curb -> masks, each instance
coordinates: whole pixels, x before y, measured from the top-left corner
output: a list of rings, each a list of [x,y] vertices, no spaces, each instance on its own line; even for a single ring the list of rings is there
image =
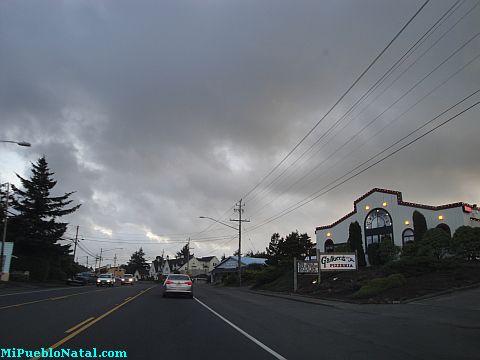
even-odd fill
[[[480,288],[480,283],[476,283],[478,284],[474,284],[462,287],[453,288],[425,295],[411,299],[409,299],[401,301],[402,304],[405,304],[414,302],[428,299],[438,297],[442,295],[445,295],[457,292],[478,288]]]
[[[248,292],[260,295],[281,298],[288,300],[319,305],[336,308],[341,304],[360,305],[389,305],[408,304],[414,302],[437,297],[457,292],[465,291],[471,289],[480,288],[480,283],[476,283],[468,286],[453,288],[405,300],[394,301],[385,303],[361,303],[351,302],[340,299],[328,299],[311,297],[311,296],[292,294],[278,293],[262,290],[248,290]],[[332,303],[341,303],[339,304],[331,304]]]
[[[306,303],[318,305],[335,308],[338,308],[338,306],[331,304],[325,302],[326,300],[300,295],[284,294],[270,292],[257,290],[248,290],[248,292],[260,295],[272,297],[280,298],[293,301]]]

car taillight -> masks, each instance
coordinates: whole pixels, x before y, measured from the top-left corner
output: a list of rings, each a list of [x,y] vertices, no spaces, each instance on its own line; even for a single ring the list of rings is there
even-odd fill
[[[166,280],[164,284],[173,284],[173,282],[169,280]]]
[[[184,284],[188,285],[192,285],[192,281],[188,281],[184,282]]]

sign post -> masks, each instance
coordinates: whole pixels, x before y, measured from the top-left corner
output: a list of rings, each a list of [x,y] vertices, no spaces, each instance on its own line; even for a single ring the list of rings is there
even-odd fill
[[[297,277],[297,259],[298,258],[294,257],[294,262],[293,260],[294,268],[294,292],[296,293],[298,288]]]

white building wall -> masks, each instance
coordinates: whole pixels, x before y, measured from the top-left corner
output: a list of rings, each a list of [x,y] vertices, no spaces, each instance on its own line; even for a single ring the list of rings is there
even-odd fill
[[[450,228],[452,236],[458,227],[465,225],[474,226],[480,226],[480,221],[471,221],[471,217],[479,218],[480,213],[476,209],[469,213],[464,213],[462,206],[438,210],[433,210],[407,205],[399,205],[397,200],[397,195],[388,193],[379,192],[375,192],[356,203],[356,212],[338,224],[329,228],[316,230],[316,235],[317,247],[322,253],[324,250],[324,244],[327,239],[331,239],[335,244],[344,243],[348,240],[350,223],[357,221],[360,225],[362,230],[362,238],[365,251],[365,220],[368,214],[373,210],[379,208],[385,209],[390,215],[392,219],[394,241],[396,245],[402,246],[402,235],[404,230],[408,228],[413,229],[413,222],[412,217],[415,210],[421,212],[425,217],[428,228],[434,228],[443,223],[447,224]],[[438,219],[440,215],[444,218],[442,220]]]

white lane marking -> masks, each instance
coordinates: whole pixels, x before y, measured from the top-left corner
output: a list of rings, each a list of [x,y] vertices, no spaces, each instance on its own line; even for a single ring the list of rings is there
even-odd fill
[[[52,291],[68,289],[77,289],[77,287],[62,287],[64,288],[59,288],[45,289],[33,291],[22,292],[18,292],[5,294],[1,294],[0,297],[10,296],[17,295],[28,294],[42,292]]]
[[[194,301],[195,300],[201,305],[218,317],[236,330],[253,342],[272,355],[276,358],[280,360],[287,360],[287,359],[270,348],[249,334],[240,328],[224,317],[218,313],[201,301],[198,298],[194,297]]]

